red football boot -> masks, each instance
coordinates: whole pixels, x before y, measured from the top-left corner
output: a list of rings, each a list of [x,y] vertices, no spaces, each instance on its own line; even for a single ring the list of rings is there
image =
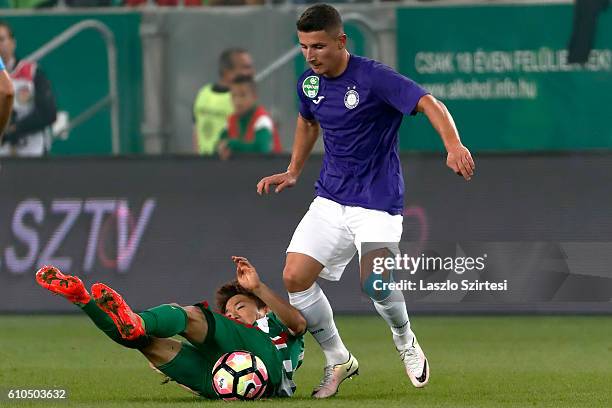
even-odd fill
[[[146,334],[142,320],[129,306],[119,294],[111,288],[101,283],[95,283],[91,289],[93,297],[100,309],[110,316],[122,337],[127,340],[134,340]]]
[[[64,297],[72,303],[84,305],[88,303],[91,299],[90,295],[85,288],[82,281],[77,277],[63,274],[59,269],[53,266],[45,265],[38,270],[36,274],[36,280],[38,284],[56,294]]]

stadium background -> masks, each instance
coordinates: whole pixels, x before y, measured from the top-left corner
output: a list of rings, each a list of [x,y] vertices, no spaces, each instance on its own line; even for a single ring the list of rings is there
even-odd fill
[[[18,327],[22,314],[72,312],[70,305],[41,291],[32,278],[39,264],[55,262],[67,272],[83,275],[86,282],[103,281],[120,288],[136,309],[167,301],[190,303],[212,296],[213,288],[234,273],[228,257],[234,254],[247,255],[274,289],[282,290],[281,275],[286,245],[313,195],[322,146],[320,142],[298,186],[278,196],[257,198],[254,187],[260,177],[284,168],[288,160],[297,108],[295,81],[304,68],[303,57],[295,51],[294,20],[304,6],[285,4],[237,7],[161,7],[18,11],[6,10],[3,17],[13,26],[20,56],[28,55],[74,24],[89,18],[104,23],[113,32],[117,56],[118,145],[113,149],[110,105],[54,142],[50,156],[39,159],[3,159],[0,163],[0,312],[6,328]],[[442,143],[423,117],[404,121],[400,138],[407,189],[403,240],[444,243],[448,251],[480,251],[485,244],[499,249],[496,273],[516,280],[515,290],[504,296],[460,296],[454,299],[408,296],[409,312],[430,314],[483,313],[497,315],[486,321],[465,321],[456,316],[439,320],[418,320],[428,337],[444,334],[443,326],[476,334],[485,327],[515,327],[498,314],[587,314],[612,312],[612,243],[612,128],[609,124],[612,102],[612,11],[600,14],[591,59],[584,67],[562,63],[572,31],[573,5],[571,1],[460,2],[446,1],[408,1],[400,3],[340,4],[353,52],[381,60],[421,83],[430,85],[454,115],[463,141],[477,158],[477,176],[467,185],[445,168]],[[227,162],[191,156],[191,104],[200,85],[215,80],[218,53],[229,46],[242,46],[252,53],[258,73],[261,99],[278,123],[287,154],[281,157],[246,156]],[[105,43],[94,30],[84,31],[41,60],[56,95],[59,109],[73,119],[109,92],[108,65]],[[353,260],[340,284],[323,284],[335,310],[347,316],[375,313],[369,302],[359,292],[356,264]],[[585,328],[592,320],[566,316],[554,321],[520,321],[526,331]],[[609,360],[610,344],[594,338],[584,346],[601,358]],[[602,381],[612,376],[609,365],[576,367],[576,374],[598,372]],[[360,322],[341,319],[341,324],[358,337]],[[610,402],[595,382],[593,404]],[[431,406],[456,406],[451,393]],[[560,399],[550,405],[579,406],[579,401]],[[465,406],[483,405],[478,398],[496,398],[484,392]],[[528,397],[507,395],[505,400],[528,402]],[[14,338],[5,331],[1,336],[5,348]],[[609,326],[609,316],[588,330]],[[21,362],[5,360],[4,373]],[[439,342],[431,344],[442,356],[446,346]],[[467,374],[468,379],[489,374],[486,370]],[[267,71],[283,56],[287,63]],[[555,347],[557,336],[541,342]],[[441,383],[452,379],[441,372]]]

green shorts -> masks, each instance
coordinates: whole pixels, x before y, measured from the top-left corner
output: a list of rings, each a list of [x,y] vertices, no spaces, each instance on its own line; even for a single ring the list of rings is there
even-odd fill
[[[237,350],[244,350],[249,351],[261,358],[267,369],[269,380],[265,395],[270,396],[274,395],[282,379],[282,362],[275,346],[266,334],[255,327],[241,323],[209,310],[208,304],[196,304],[204,312],[208,325],[208,332],[205,341],[200,344],[192,344],[183,342],[182,347],[177,356],[169,362],[156,368],[176,382],[189,388],[203,397],[213,399],[219,399],[212,386],[212,370],[215,363],[223,354]]]

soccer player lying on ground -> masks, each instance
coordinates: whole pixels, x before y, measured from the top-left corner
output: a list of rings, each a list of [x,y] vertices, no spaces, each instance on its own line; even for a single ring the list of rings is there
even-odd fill
[[[301,365],[304,346],[303,337],[306,327],[306,321],[297,310],[261,282],[255,268],[244,257],[231,257],[237,267],[237,279],[222,286],[216,293],[217,305],[222,314],[211,311],[206,302],[190,306],[180,306],[176,304],[164,304],[136,314],[118,293],[102,283],[95,283],[92,287],[90,296],[79,277],[64,275],[54,266],[44,266],[36,273],[36,280],[40,285],[54,293],[62,296],[82,309],[100,330],[116,342],[126,347],[139,350],[155,368],[173,380],[205,398],[219,399],[212,386],[212,370],[215,363],[223,354],[237,350],[247,350],[262,359],[268,371],[269,381],[264,397],[281,396],[291,396],[295,390],[292,373]],[[178,334],[189,342],[183,342],[170,338]]]

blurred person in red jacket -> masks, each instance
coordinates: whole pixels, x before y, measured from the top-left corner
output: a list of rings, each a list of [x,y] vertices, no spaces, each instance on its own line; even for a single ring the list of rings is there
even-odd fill
[[[3,132],[11,116],[14,94],[14,89],[10,77],[6,71],[3,61],[0,55],[0,143],[3,137]]]
[[[234,111],[228,118],[226,128],[222,131],[218,148],[218,153],[221,159],[228,159],[233,152],[272,153],[280,153],[282,149],[279,136],[273,120],[266,110],[258,101],[256,85],[253,76],[236,76],[230,87],[231,98]]]
[[[14,89],[13,111],[10,122],[5,132],[0,149],[0,156],[42,156],[49,150],[51,141],[51,126],[56,119],[57,110],[50,83],[36,62],[32,62],[18,59],[15,55],[16,42],[11,28],[6,22],[0,22],[0,54],[10,75]]]

